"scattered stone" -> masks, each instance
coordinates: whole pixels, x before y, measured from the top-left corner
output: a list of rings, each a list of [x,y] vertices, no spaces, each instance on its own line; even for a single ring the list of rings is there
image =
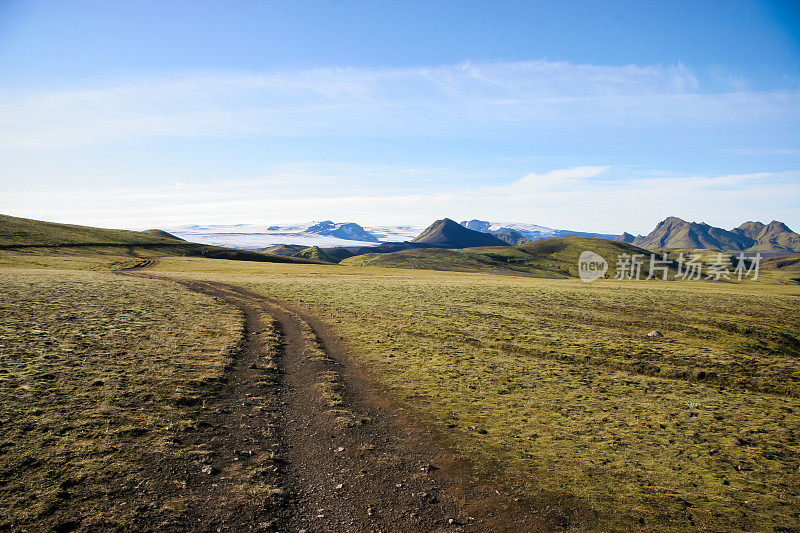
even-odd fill
[[[337,490],[341,490],[343,488],[343,484],[341,483],[340,483],[336,485],[335,489]]]
[[[719,452],[718,451],[716,448],[711,448],[713,449],[709,450],[709,455],[714,455]]]
[[[367,514],[368,516],[372,516],[374,514],[374,510],[373,507],[368,507],[367,510]]]
[[[201,468],[201,472],[208,475],[214,475],[218,473],[219,471],[218,469],[211,465],[206,464]]]
[[[448,520],[448,524],[451,525],[452,525],[456,522],[455,521],[453,518],[449,518]]]
[[[342,446],[338,447],[335,451],[335,453],[339,453],[343,451],[344,451],[344,447],[340,447]]]
[[[438,469],[439,468],[431,464],[428,464],[421,467],[421,470],[427,473],[429,473]]]
[[[655,329],[647,334],[648,337],[663,337],[663,334]]]

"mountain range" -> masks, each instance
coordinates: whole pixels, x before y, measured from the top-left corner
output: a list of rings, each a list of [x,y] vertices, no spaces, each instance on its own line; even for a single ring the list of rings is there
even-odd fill
[[[750,221],[730,230],[712,226],[705,223],[689,222],[676,217],[669,217],[657,224],[651,234],[634,237],[626,232],[616,239],[647,249],[714,249],[730,252],[763,252],[771,254],[800,252],[800,235],[792,231],[781,221],[773,221],[768,224]]]
[[[202,226],[197,225],[135,233],[137,242],[145,235],[152,242],[180,239],[196,243],[272,253],[285,256],[320,256],[322,251],[326,260],[338,261],[348,257],[370,253],[388,253],[417,248],[452,248],[516,246],[532,241],[570,236],[598,238],[623,242],[648,250],[713,249],[729,252],[761,253],[774,256],[800,252],[800,236],[782,222],[775,220],[767,224],[751,220],[729,230],[713,226],[703,222],[690,222],[677,217],[669,217],[657,224],[650,234],[634,236],[627,232],[619,235],[561,230],[533,224],[496,222],[473,219],[459,223],[447,218],[438,220],[428,227],[410,225],[394,226],[362,226],[356,223],[325,221],[303,224],[263,226],[254,225]],[[7,245],[13,242],[12,233],[24,241],[36,241],[45,244],[61,244],[50,240],[56,233],[48,230],[45,234],[35,235],[43,226],[36,221],[5,216],[2,221],[9,232]],[[61,224],[57,235],[70,241],[80,241],[83,227]],[[92,242],[106,231],[109,239],[101,238],[100,242],[122,240],[120,230],[104,230],[92,229]],[[315,246],[320,250],[305,251]]]

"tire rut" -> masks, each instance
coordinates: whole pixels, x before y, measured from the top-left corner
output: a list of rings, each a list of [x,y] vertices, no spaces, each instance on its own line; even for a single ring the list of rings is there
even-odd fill
[[[246,315],[247,339],[240,358],[235,361],[222,426],[226,430],[211,443],[216,480],[190,496],[198,500],[197,529],[332,532],[528,531],[550,529],[547,525],[518,514],[508,496],[465,475],[466,471],[440,444],[435,433],[405,416],[400,408],[381,395],[357,362],[351,359],[340,344],[340,338],[330,334],[319,320],[288,304],[225,283],[181,279],[128,270],[125,274],[175,282],[238,307]],[[241,492],[238,482],[259,472],[271,484],[266,499],[251,499]],[[259,337],[262,332],[275,328],[280,333],[276,343]],[[219,499],[230,505],[217,505]]]

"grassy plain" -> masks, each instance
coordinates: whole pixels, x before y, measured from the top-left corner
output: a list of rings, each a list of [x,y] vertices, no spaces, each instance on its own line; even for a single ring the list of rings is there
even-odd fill
[[[588,285],[573,279],[543,279],[433,271],[336,266],[260,264],[166,258],[156,267],[161,273],[224,281],[293,302],[325,318],[386,389],[421,417],[436,425],[455,448],[472,460],[477,471],[497,479],[535,509],[545,505],[579,513],[594,529],[695,530],[795,530],[800,528],[800,326],[800,286],[750,283],[599,281]],[[645,335],[655,328],[665,335],[659,339]]]
[[[106,272],[54,270],[0,269],[0,491],[0,528],[68,531],[79,526],[103,530],[135,528],[139,518],[152,514],[179,517],[185,510],[186,480],[200,474],[196,458],[205,451],[202,433],[231,357],[243,334],[242,321],[237,310],[171,283],[125,277]],[[46,261],[65,260],[71,268],[100,268],[117,260],[106,254],[82,258],[55,254]]]
[[[260,263],[169,256],[165,250],[155,268],[160,274],[227,282],[289,301],[325,319],[386,390],[409,409],[441,430],[443,437],[482,474],[496,480],[532,507],[571,516],[579,528],[607,530],[800,530],[800,287],[795,283],[797,262],[783,260],[764,271],[764,283],[644,282],[601,280],[588,285],[576,280],[333,265]],[[206,453],[200,436],[230,355],[243,332],[238,311],[172,284],[93,271],[127,267],[154,249],[89,248],[0,251],[0,428],[0,524],[63,526],[80,515],[98,527],[126,527],[155,505],[177,515],[185,511],[187,473],[176,471],[184,457]],[[665,335],[657,339],[645,335],[654,328]]]

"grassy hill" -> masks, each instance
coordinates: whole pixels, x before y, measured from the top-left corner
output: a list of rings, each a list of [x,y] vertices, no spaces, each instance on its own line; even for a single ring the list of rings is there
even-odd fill
[[[145,232],[99,228],[41,221],[4,215],[0,215],[0,246],[10,247],[27,246],[111,245],[131,245],[174,244],[177,238],[159,230],[149,230]]]
[[[162,237],[174,240],[181,241],[185,241],[185,240],[163,230],[157,229],[150,229],[145,231],[141,233],[143,233]]]
[[[644,254],[647,259],[651,252],[626,243],[585,237],[562,237],[529,242],[518,246],[463,248],[451,250],[432,248],[407,250],[385,254],[367,254],[346,259],[340,264],[355,266],[374,266],[396,268],[405,268],[521,275],[546,278],[578,277],[578,259],[582,251],[593,251],[605,259],[610,265],[606,277],[613,277],[618,255],[623,254]],[[649,270],[649,265],[644,263],[642,271],[645,275]]]
[[[71,268],[73,264],[85,268],[87,263],[96,264],[99,269],[128,267],[136,264],[141,257],[157,257],[176,256],[266,262],[299,263],[317,263],[317,260],[298,257],[290,257],[187,242],[160,230],[148,230],[143,232],[98,228],[57,223],[0,215],[0,266],[54,267]]]
[[[318,261],[332,263],[337,263],[340,261],[338,259],[329,254],[318,246],[314,246],[305,249],[299,252],[295,257],[298,257]]]
[[[762,261],[759,275],[761,279],[783,284],[796,284],[800,283],[800,254],[793,254],[786,256],[771,258]]]
[[[271,246],[270,246],[261,250],[262,253],[266,253],[275,255],[288,256],[295,256],[299,253],[306,249],[306,247],[302,245],[284,244],[280,244]]]

